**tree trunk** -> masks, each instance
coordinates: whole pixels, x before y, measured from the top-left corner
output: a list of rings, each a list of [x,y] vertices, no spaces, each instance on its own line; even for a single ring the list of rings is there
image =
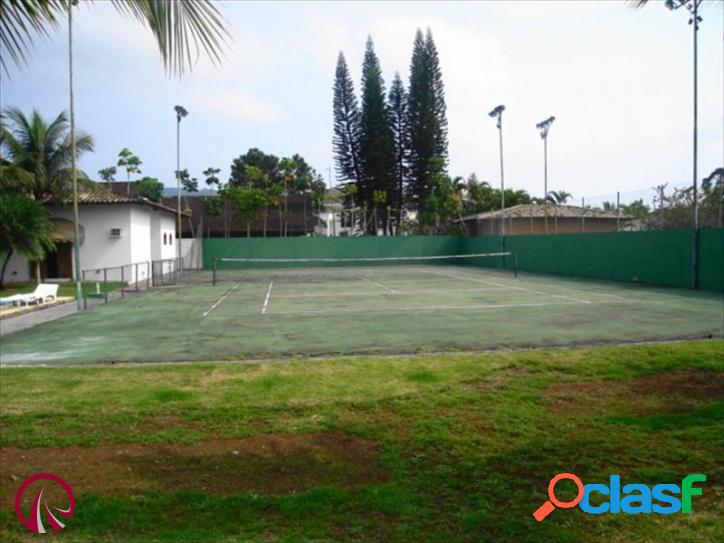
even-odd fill
[[[2,288],[4,284],[4,275],[6,271],[7,266],[9,263],[10,258],[12,257],[13,251],[11,248],[8,252],[8,253],[3,262],[2,267],[0,271],[0,288]]]
[[[228,200],[224,200],[224,219],[223,223],[224,225],[224,237],[227,238],[229,237],[228,212]]]
[[[263,237],[266,237],[267,235],[268,212],[268,206],[266,205],[264,206],[263,217]]]
[[[283,223],[282,210],[281,201],[278,205],[279,223],[279,237],[281,238],[283,235]]]
[[[288,196],[287,183],[285,179],[284,190],[284,237],[288,237]]]
[[[41,267],[41,261],[37,260],[35,263],[36,284],[40,284],[42,282]]]
[[[250,222],[248,219],[246,222],[246,228],[247,238],[251,237],[250,236]]]
[[[304,234],[306,237],[307,231],[307,224],[306,203],[306,192],[304,191],[302,192],[303,200],[303,224]]]

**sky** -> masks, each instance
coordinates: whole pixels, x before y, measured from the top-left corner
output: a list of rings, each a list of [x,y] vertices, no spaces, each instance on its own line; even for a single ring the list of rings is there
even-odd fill
[[[199,178],[208,166],[218,167],[226,180],[232,160],[253,146],[281,157],[299,153],[326,178],[333,163],[332,88],[336,57],[343,50],[359,93],[362,57],[367,36],[371,36],[380,59],[387,90],[396,70],[406,82],[415,30],[430,28],[438,48],[446,95],[449,130],[449,174],[466,176],[472,173],[496,186],[500,184],[498,132],[487,112],[504,103],[503,131],[506,186],[543,194],[543,144],[534,124],[553,114],[556,118],[548,137],[549,190],[568,190],[576,200],[612,199],[619,190],[630,199],[661,183],[682,187],[692,182],[692,32],[685,9],[672,12],[657,2],[637,11],[624,1],[551,2],[218,2],[231,34],[222,65],[215,67],[202,56],[191,73],[181,78],[166,75],[152,33],[136,21],[120,15],[104,1],[80,6],[74,19],[76,124],[95,138],[95,152],[83,156],[78,165],[93,178],[99,169],[116,163],[118,151],[127,146],[143,160],[142,172],[175,187],[176,135],[175,104],[181,104],[191,113],[182,121],[182,166]],[[724,6],[704,2],[699,37],[699,170],[701,179],[724,162]],[[30,112],[34,107],[49,119],[68,107],[67,25],[47,39],[38,39],[26,66],[0,76],[0,104]]]

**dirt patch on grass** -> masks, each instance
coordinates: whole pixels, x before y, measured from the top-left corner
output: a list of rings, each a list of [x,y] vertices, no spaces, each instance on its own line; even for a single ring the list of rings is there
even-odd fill
[[[724,398],[724,372],[697,370],[686,370],[677,372],[663,373],[620,381],[613,380],[576,382],[556,382],[549,386],[545,392],[545,398],[549,411],[559,416],[594,416],[604,414],[646,415],[691,409],[697,402]]]
[[[107,495],[131,494],[152,491],[193,490],[222,495],[252,492],[260,494],[281,495],[303,491],[319,485],[341,486],[345,487],[383,482],[389,479],[389,473],[380,466],[378,447],[374,442],[356,437],[342,431],[331,431],[291,435],[259,435],[241,439],[216,439],[192,445],[177,444],[157,445],[133,444],[106,444],[94,447],[53,447],[30,449],[7,447],[0,448],[0,482],[2,502],[7,506],[22,480],[37,472],[50,472],[65,478],[76,492],[91,492]]]

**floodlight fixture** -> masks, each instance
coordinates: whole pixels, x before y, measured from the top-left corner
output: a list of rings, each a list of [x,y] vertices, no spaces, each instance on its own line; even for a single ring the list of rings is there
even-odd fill
[[[542,139],[546,139],[549,129],[555,118],[554,116],[550,116],[550,117],[536,124],[536,128],[540,129],[540,134]]]
[[[503,105],[499,105],[489,112],[489,116],[492,118],[496,118],[497,120],[497,128],[501,129],[502,119],[502,114],[505,110],[505,106]]]
[[[188,115],[188,112],[183,106],[177,105],[174,108],[174,109],[177,115],[177,120],[180,121],[180,120]]]

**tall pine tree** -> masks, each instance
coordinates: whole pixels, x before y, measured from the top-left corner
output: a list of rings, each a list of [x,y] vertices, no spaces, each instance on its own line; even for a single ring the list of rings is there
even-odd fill
[[[374,50],[372,39],[368,37],[362,71],[362,105],[360,123],[359,155],[362,176],[358,188],[358,197],[372,214],[372,221],[368,222],[368,230],[372,233],[376,233],[381,225],[387,233],[387,209],[392,203],[396,192],[394,135],[389,122],[384,85],[379,60]]]
[[[436,157],[447,158],[447,122],[443,83],[438,54],[429,28],[425,37],[419,28],[415,37],[411,63],[407,113],[410,151],[409,162],[409,182],[408,191],[411,203],[418,211],[424,208],[425,202],[435,188],[434,173],[431,168],[431,160]]]
[[[393,200],[396,212],[396,221],[398,229],[400,225],[404,200],[404,192],[407,179],[407,164],[409,152],[407,117],[407,92],[397,71],[391,85],[388,100],[388,112],[394,136],[395,152],[395,168],[396,186]]]
[[[352,82],[344,55],[341,51],[338,57],[335,75],[333,105],[334,127],[333,148],[337,178],[344,182],[359,184],[361,177],[361,172],[359,162],[359,131],[360,115]]]

